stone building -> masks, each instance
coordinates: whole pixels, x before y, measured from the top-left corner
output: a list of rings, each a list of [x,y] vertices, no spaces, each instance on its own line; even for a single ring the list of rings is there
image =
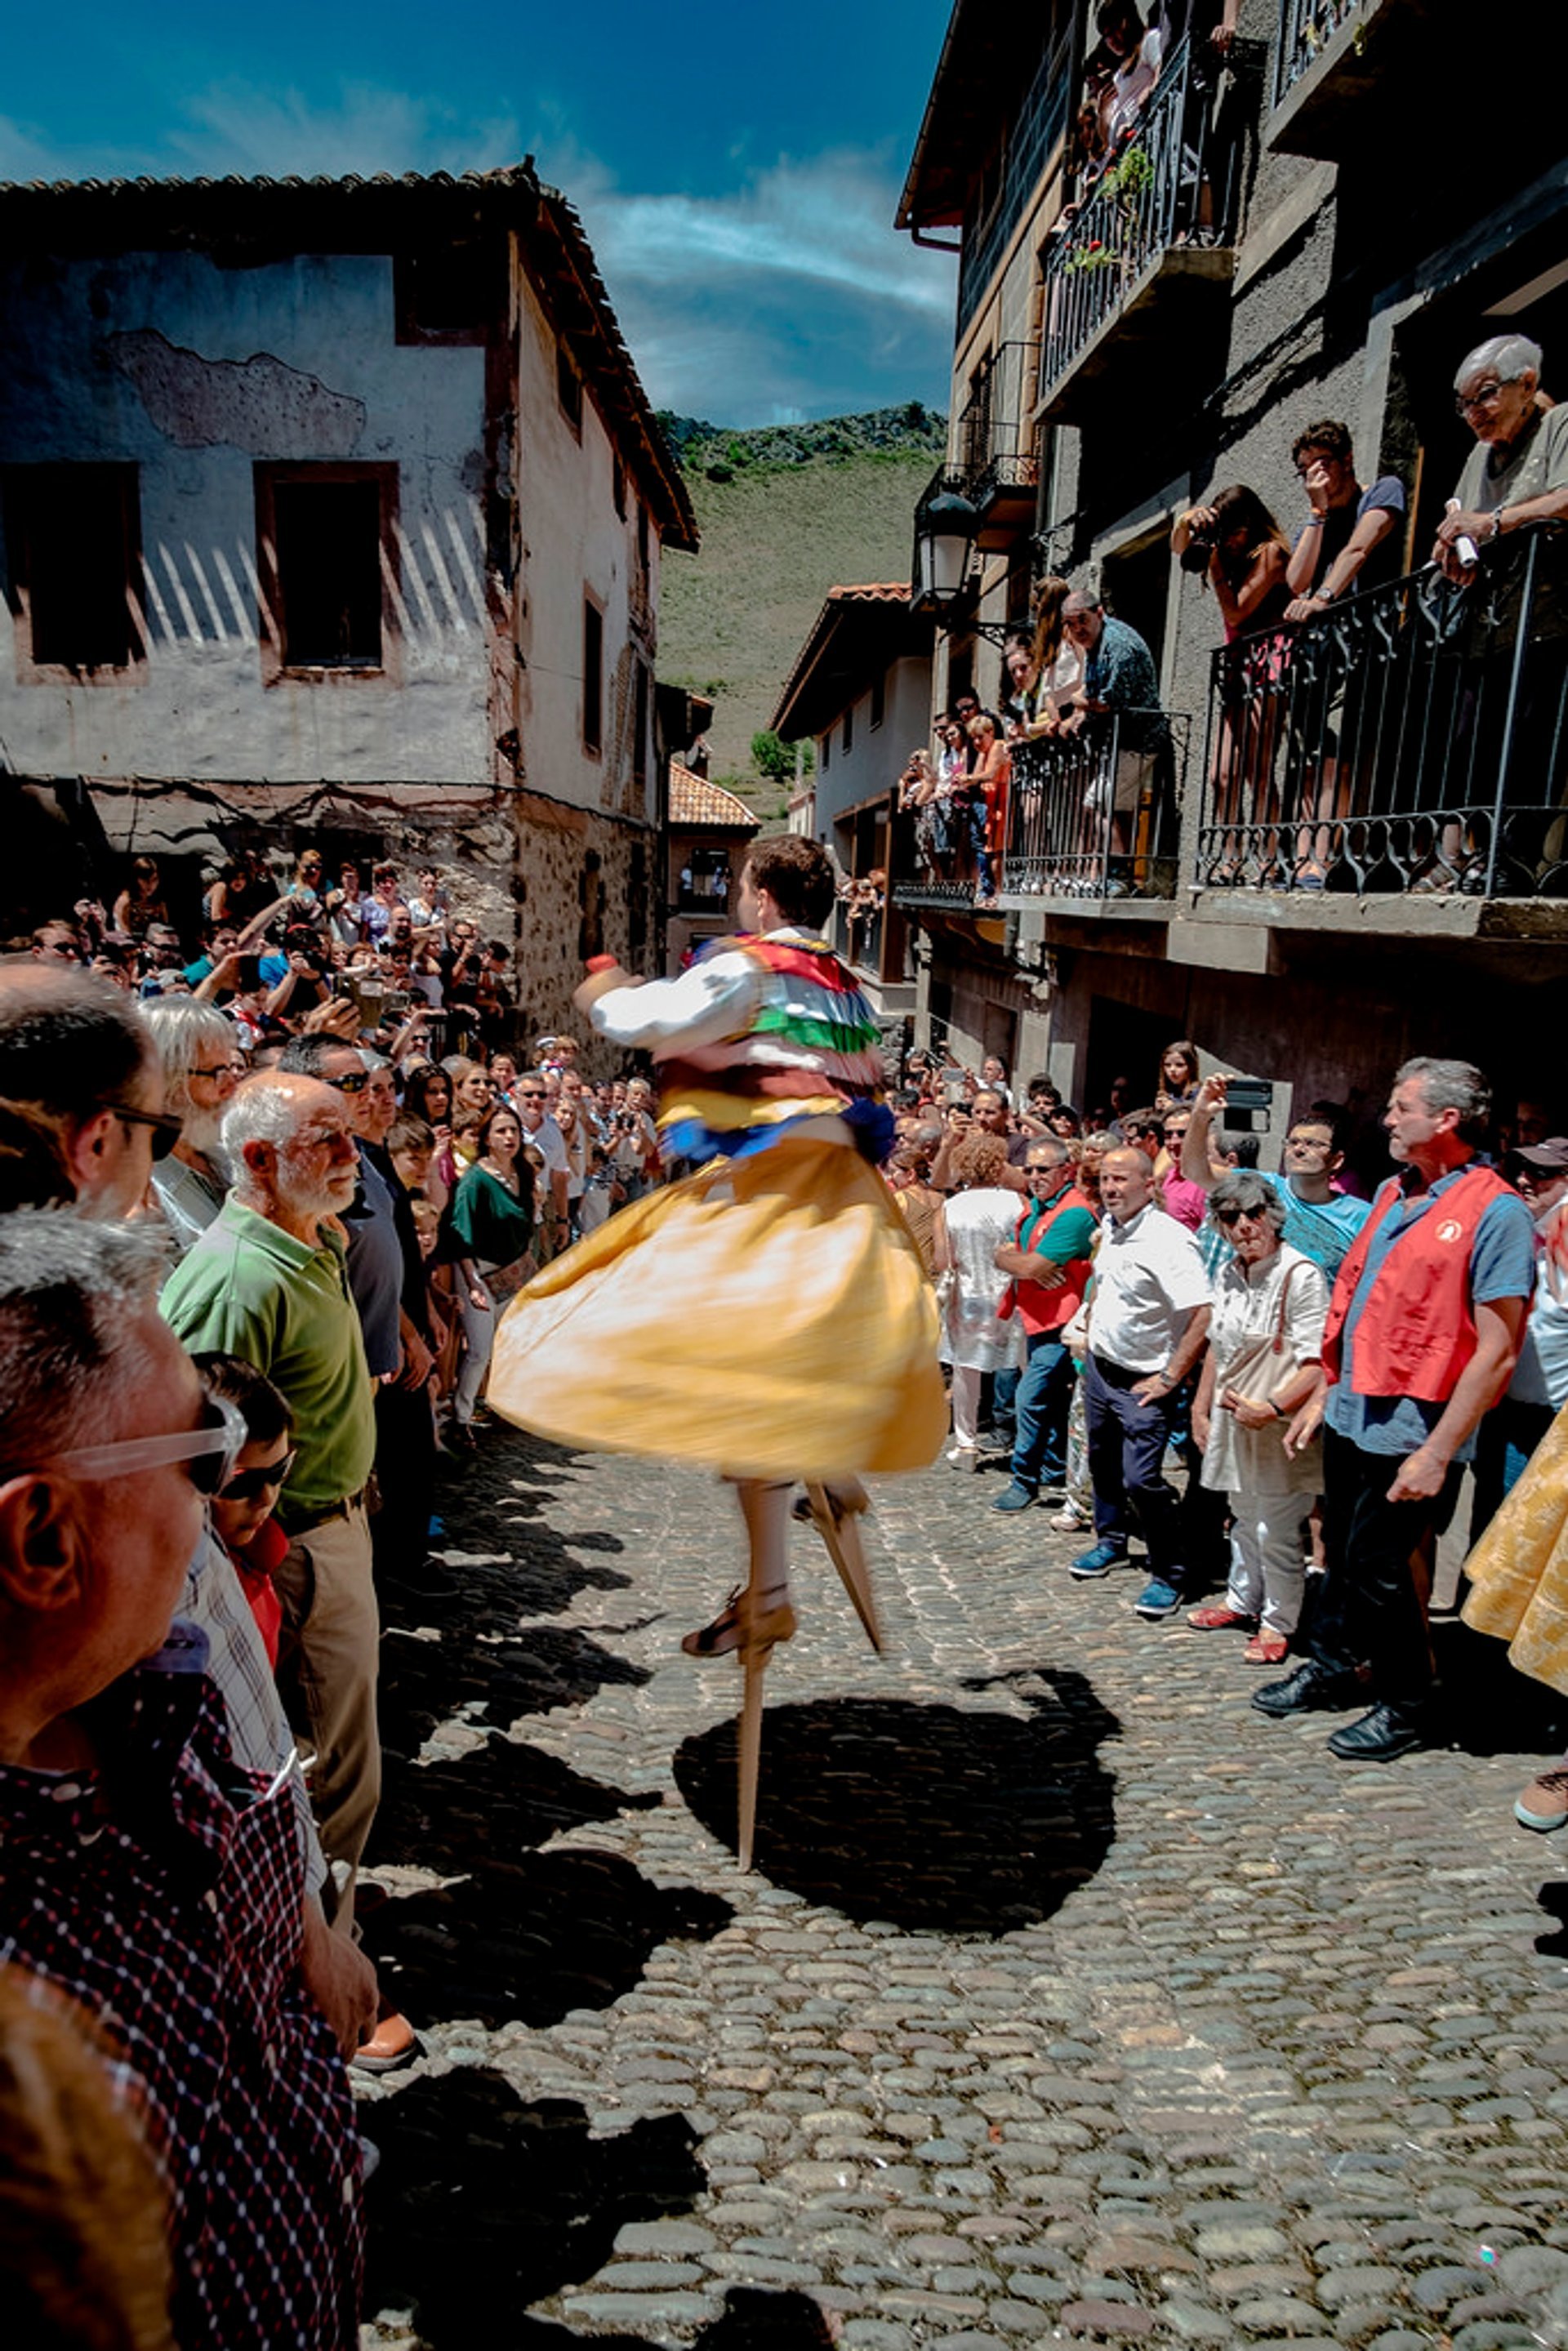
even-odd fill
[[[1077,1102],[1103,1102],[1113,1074],[1152,1079],[1162,1041],[1190,1034],[1210,1061],[1375,1111],[1396,1059],[1418,1050],[1474,1054],[1505,1096],[1542,1092],[1534,1039],[1568,997],[1563,666],[1553,651],[1568,547],[1555,532],[1483,559],[1475,586],[1449,598],[1425,567],[1473,437],[1452,396],[1458,362],[1488,336],[1517,329],[1544,345],[1546,393],[1568,364],[1567,174],[1552,78],[1519,76],[1477,172],[1441,126],[1487,55],[1488,30],[1442,0],[1241,0],[1234,46],[1214,44],[1219,8],[1202,0],[1144,10],[1165,47],[1135,121],[1097,155],[1108,102],[1094,7],[1051,0],[1023,24],[980,0],[956,0],[901,201],[899,226],[960,251],[949,456],[923,502],[956,492],[969,511],[964,583],[941,613],[934,689],[938,705],[964,682],[995,700],[1006,624],[1027,623],[1034,581],[1050,573],[1094,589],[1151,646],[1176,740],[1122,842],[1088,872],[1064,853],[1083,801],[1061,759],[1030,753],[1030,806],[1056,816],[1009,845],[1000,938],[909,872],[897,893],[925,934],[923,1013],[967,1049],[1051,1070]],[[1408,493],[1393,582],[1342,601],[1291,632],[1275,664],[1216,661],[1222,629],[1213,593],[1171,560],[1173,520],[1221,485],[1256,490],[1293,542],[1309,512],[1291,453],[1297,434],[1326,417],[1350,427],[1361,484],[1396,474]],[[1529,0],[1509,23],[1521,54],[1546,54],[1558,17],[1549,0]]]
[[[665,971],[672,976],[682,970],[687,954],[708,940],[730,935],[739,929],[737,893],[747,852],[759,826],[756,813],[737,795],[674,758],[669,761],[664,880]]]
[[[653,692],[661,550],[696,548],[695,520],[678,469],[649,408],[575,210],[525,165],[453,177],[52,184],[0,188],[1,788],[18,858],[5,877],[11,931],[91,886],[110,892],[130,852],[153,852],[176,911],[193,914],[203,877],[239,845],[263,844],[283,863],[308,841],[328,854],[436,862],[458,906],[516,947],[520,1019],[530,1029],[561,1025],[582,956],[608,948],[643,968],[660,946],[662,778]]]

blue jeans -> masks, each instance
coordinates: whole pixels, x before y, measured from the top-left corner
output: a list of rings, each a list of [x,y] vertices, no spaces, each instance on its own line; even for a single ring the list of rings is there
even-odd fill
[[[1150,1575],[1180,1589],[1184,1582],[1182,1524],[1178,1495],[1162,1475],[1175,1408],[1168,1395],[1145,1405],[1132,1396],[1132,1386],[1145,1376],[1090,1354],[1084,1364],[1083,1386],[1096,1536],[1125,1549],[1134,1523],[1146,1546]]]
[[[1066,1429],[1074,1374],[1071,1357],[1054,1332],[1027,1334],[1028,1361],[1019,1383],[1016,1402],[1016,1435],[1010,1471],[1015,1481],[1031,1490],[1064,1485],[1066,1474]]]

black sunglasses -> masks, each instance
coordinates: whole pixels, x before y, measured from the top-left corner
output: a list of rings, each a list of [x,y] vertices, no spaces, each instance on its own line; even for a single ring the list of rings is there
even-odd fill
[[[347,1095],[354,1095],[363,1092],[369,1082],[369,1073],[362,1071],[357,1073],[350,1072],[337,1078],[325,1081],[332,1089]]]
[[[110,1102],[102,1105],[123,1123],[146,1125],[152,1132],[151,1153],[153,1162],[160,1162],[170,1155],[182,1138],[183,1120],[172,1114],[149,1113],[134,1109],[115,1102]]]
[[[278,1461],[235,1473],[221,1488],[218,1498],[225,1501],[247,1501],[259,1499],[265,1491],[278,1491],[287,1482],[292,1472],[297,1458],[297,1448],[291,1447]]]

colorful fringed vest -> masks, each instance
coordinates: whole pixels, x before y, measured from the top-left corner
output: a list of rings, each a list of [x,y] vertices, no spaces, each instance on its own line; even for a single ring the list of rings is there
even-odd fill
[[[704,943],[699,957],[744,952],[761,968],[760,996],[747,1030],[712,1044],[695,1047],[673,1039],[660,1068],[660,1130],[666,1155],[700,1163],[718,1155],[738,1156],[780,1140],[795,1122],[826,1113],[844,1115],[874,1144],[870,1155],[882,1156],[892,1125],[877,1106],[884,1078],[873,1008],[833,951],[821,940],[770,935],[743,936]]]

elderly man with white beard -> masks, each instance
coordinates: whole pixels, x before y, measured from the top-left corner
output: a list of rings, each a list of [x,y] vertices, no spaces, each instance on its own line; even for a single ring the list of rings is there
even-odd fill
[[[246,1068],[235,1029],[220,1010],[197,999],[169,998],[150,1004],[143,1014],[163,1073],[166,1112],[181,1119],[182,1134],[170,1156],[153,1165],[152,1188],[172,1238],[174,1255],[182,1258],[220,1213],[228,1186],[218,1160],[219,1132],[225,1110]]]

